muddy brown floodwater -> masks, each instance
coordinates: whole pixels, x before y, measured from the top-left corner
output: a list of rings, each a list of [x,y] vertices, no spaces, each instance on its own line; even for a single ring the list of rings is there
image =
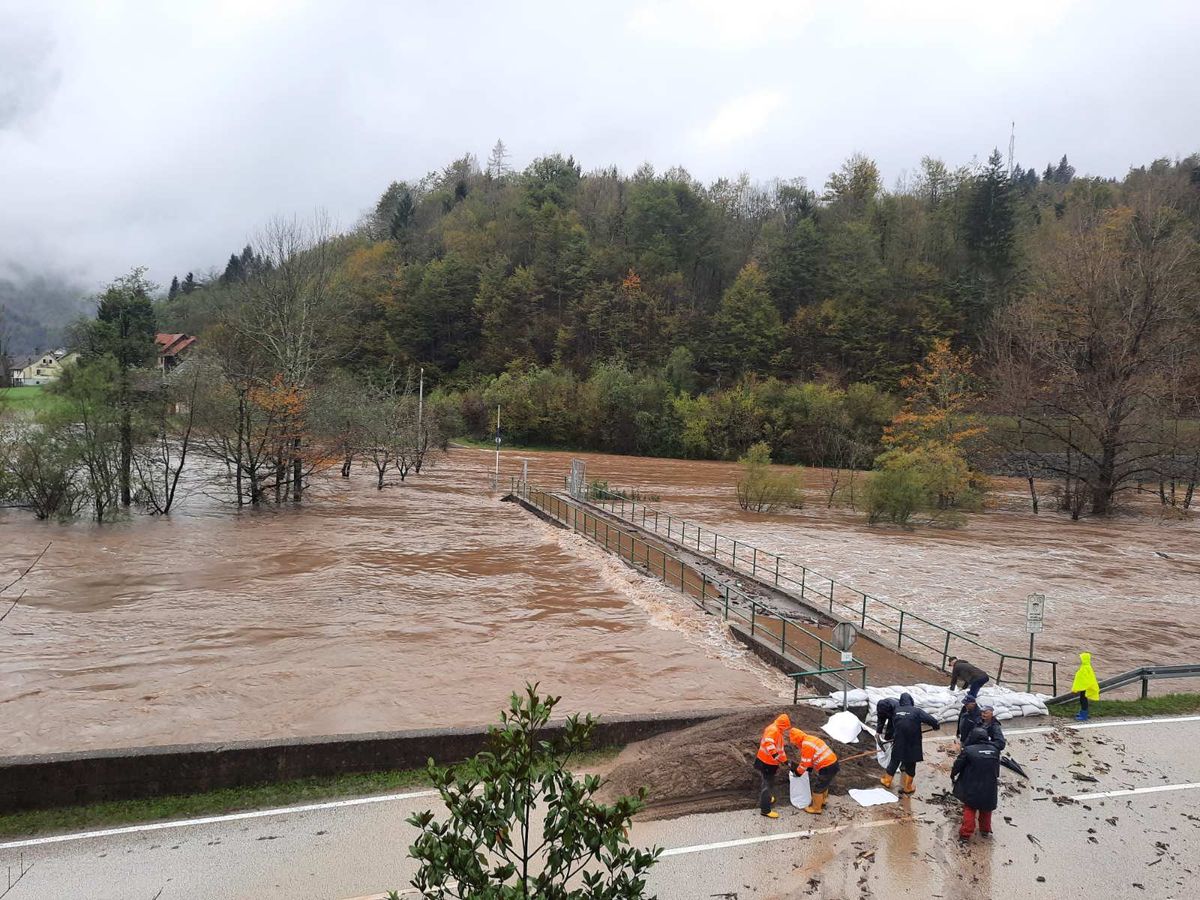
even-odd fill
[[[772,515],[745,513],[736,505],[736,464],[587,455],[587,477],[608,480],[613,487],[636,487],[662,496],[658,508],[808,566],[815,571],[972,636],[990,646],[1011,653],[1028,653],[1024,598],[1037,590],[1047,594],[1046,630],[1036,638],[1036,655],[1060,661],[1059,679],[1068,683],[1081,650],[1091,651],[1100,678],[1144,664],[1200,663],[1200,528],[1196,521],[1163,520],[1156,496],[1125,496],[1126,512],[1111,519],[1070,521],[1067,515],[1043,509],[1040,515],[1030,513],[1024,483],[1011,479],[995,479],[996,509],[969,516],[961,528],[868,526],[860,513],[827,508],[822,490],[830,473],[807,469],[805,508]],[[537,470],[557,473],[570,465],[568,455],[537,455]],[[1154,693],[1194,686],[1193,682],[1161,682],[1151,689]]]
[[[103,528],[38,523],[22,512],[0,513],[0,576],[16,574],[50,541],[46,558],[20,586],[28,592],[0,630],[0,754],[487,723],[526,678],[564,696],[564,710],[623,713],[760,705],[791,694],[790,683],[732,643],[715,620],[571,534],[553,528],[487,490],[491,453],[456,449],[436,470],[379,493],[367,473],[323,479],[306,507],[237,514],[196,493],[168,521],[142,518]],[[1200,662],[1200,529],[1192,522],[1160,522],[1146,511],[1103,522],[1072,522],[1058,514],[1020,511],[1019,484],[999,483],[1006,508],[972,516],[960,530],[869,527],[858,514],[826,509],[818,490],[825,473],[810,470],[807,508],[769,517],[744,513],[735,505],[733,464],[585,455],[589,476],[660,493],[662,508],[771,550],[1012,653],[1025,649],[1024,598],[1033,589],[1047,593],[1046,627],[1037,652],[1068,665],[1080,649],[1092,651],[1100,677],[1143,663]],[[504,484],[529,459],[531,482],[560,486],[572,453],[505,453]]]
[[[790,682],[743,651],[671,590],[647,581],[585,542],[488,493],[487,455],[464,449],[419,478],[378,493],[366,471],[349,480],[323,479],[316,498],[304,508],[236,514],[196,494],[170,519],[141,518],[104,528],[45,524],[17,511],[0,514],[0,576],[21,571],[49,541],[52,549],[21,586],[28,592],[0,628],[0,755],[174,743],[492,723],[510,692],[532,679],[564,697],[563,712],[629,713],[759,705],[790,694]]]

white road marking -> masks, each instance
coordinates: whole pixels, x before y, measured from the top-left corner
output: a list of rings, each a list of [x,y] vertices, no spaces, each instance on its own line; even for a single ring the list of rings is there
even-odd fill
[[[30,847],[96,838],[252,819],[291,814],[404,800],[438,795],[437,791],[430,790],[410,793],[383,795],[294,806],[153,823],[43,837],[0,843],[0,850]]]
[[[29,839],[0,843],[0,850],[15,849],[104,837],[284,815],[296,813],[435,796],[435,790],[324,802],[298,806],[267,809],[174,821],[160,822]],[[1156,725],[1200,721],[1200,715],[1069,724],[1063,727],[1073,730],[1128,726]],[[738,846],[742,843],[756,843],[766,840],[778,840],[811,834],[827,833],[849,827],[875,827],[893,822],[881,822],[858,826],[844,826],[756,838],[710,846]],[[1186,789],[1194,785],[1168,786],[1078,796],[1091,798],[1176,789]],[[1032,735],[1049,733],[1057,730],[1052,725],[1031,728],[1007,730],[1006,736]],[[666,851],[663,855],[676,855],[687,852],[700,852],[689,848],[680,848],[673,851]],[[934,741],[956,740],[954,735],[942,735],[929,740]],[[710,845],[703,845],[700,849],[708,849]]]
[[[1196,789],[1200,788],[1200,783],[1186,783],[1188,784],[1163,785],[1141,788],[1125,789],[1103,792],[1081,794],[1072,796],[1068,799],[1078,801],[1091,800],[1145,794]]]
[[[1124,720],[1113,720],[1098,722],[1081,723],[1066,726],[1071,729],[1080,730],[1124,726],[1168,724],[1186,722],[1200,721],[1200,715]]]
[[[854,829],[864,829],[882,827],[913,821],[909,816],[857,824],[843,825],[777,834],[770,834],[713,843],[666,849],[660,856],[667,857],[757,844],[839,832]]]

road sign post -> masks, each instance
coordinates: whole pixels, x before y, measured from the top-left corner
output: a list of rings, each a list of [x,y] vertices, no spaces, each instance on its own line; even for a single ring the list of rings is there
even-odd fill
[[[840,652],[840,659],[842,666],[843,694],[842,709],[846,709],[848,705],[848,680],[846,676],[846,666],[854,661],[853,653],[851,649],[857,637],[858,629],[850,622],[841,622],[832,629],[831,642]]]
[[[1031,593],[1027,598],[1026,624],[1029,635],[1029,656],[1027,672],[1027,692],[1032,690],[1033,660],[1035,635],[1043,630],[1046,599],[1045,595],[1041,593]]]

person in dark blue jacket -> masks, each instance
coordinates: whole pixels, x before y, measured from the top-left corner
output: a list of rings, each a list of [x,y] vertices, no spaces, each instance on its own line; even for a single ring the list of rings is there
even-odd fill
[[[892,721],[897,705],[896,699],[884,698],[878,701],[876,709],[877,718],[876,729],[880,739],[886,741],[893,741],[892,726]]]
[[[998,784],[1000,764],[1000,750],[989,740],[984,729],[976,728],[968,735],[966,743],[952,767],[951,776],[954,795],[964,803],[963,817],[959,832],[959,839],[966,842],[975,832],[977,816],[981,835],[988,838],[992,833],[991,815],[998,805]]]
[[[886,775],[881,778],[881,783],[890,789],[896,770],[903,765],[904,779],[900,792],[907,794],[915,793],[914,782],[917,762],[923,761],[922,736],[922,725],[925,724],[940,730],[940,723],[932,716],[923,710],[916,707],[910,694],[902,693],[892,717],[891,728],[894,740]]]

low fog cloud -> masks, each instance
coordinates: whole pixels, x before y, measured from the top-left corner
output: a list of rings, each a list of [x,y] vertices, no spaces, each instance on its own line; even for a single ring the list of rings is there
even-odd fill
[[[682,165],[704,181],[745,171],[757,180],[803,176],[815,185],[856,149],[876,158],[889,182],[930,154],[961,165],[1006,145],[1015,119],[1018,162],[1040,169],[1066,152],[1079,172],[1120,176],[1131,165],[1199,150],[1192,92],[1200,72],[1198,5],[1016,0],[1000,7],[937,0],[928,3],[674,0],[612,3],[416,4],[291,2],[287,0],[70,3],[0,0],[0,271],[53,269],[92,287],[134,265],[149,265],[154,279],[220,266],[266,218],[324,208],[345,228],[395,179],[418,177],[469,151],[483,158],[497,138],[505,140],[518,167],[547,152],[573,153],[586,168]]]

